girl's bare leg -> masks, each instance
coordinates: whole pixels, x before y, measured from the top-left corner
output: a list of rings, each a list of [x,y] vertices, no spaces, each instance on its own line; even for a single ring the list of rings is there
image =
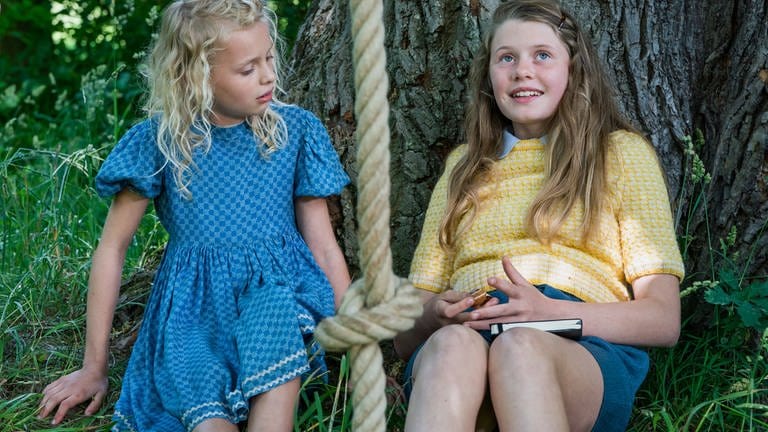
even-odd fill
[[[300,388],[300,378],[296,378],[262,394],[253,397],[250,401],[250,411],[248,421],[248,430],[262,432],[289,432],[293,430],[294,412]]]
[[[504,332],[492,344],[489,353],[489,378],[490,392],[501,432],[538,430],[547,431],[590,431],[597,417],[603,398],[603,382],[599,365],[587,350],[575,342],[547,333],[531,329],[520,328]]]
[[[474,431],[478,412],[486,395],[487,385],[487,365],[488,347],[486,342],[476,331],[461,325],[451,325],[442,328],[431,335],[417,356],[413,370],[413,391],[410,398],[405,427],[406,432],[457,431]]]
[[[224,419],[216,418],[212,418],[204,421],[194,428],[192,432],[238,432],[239,428],[235,425]]]

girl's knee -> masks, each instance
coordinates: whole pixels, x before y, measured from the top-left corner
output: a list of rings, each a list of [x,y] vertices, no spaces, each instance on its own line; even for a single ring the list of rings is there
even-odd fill
[[[419,430],[445,430],[449,423],[452,428],[467,430],[475,423],[475,418],[487,391],[487,343],[476,331],[461,325],[449,325],[433,333],[417,356],[413,370],[413,392],[410,399],[409,410],[410,427]],[[444,427],[435,426],[433,417],[425,420],[423,413],[444,412],[445,416],[441,420]],[[439,388],[439,397],[435,397],[435,388]],[[418,423],[425,428],[414,427]],[[424,420],[430,423],[419,423]]]
[[[218,418],[213,418],[204,421],[194,428],[192,432],[239,432],[238,426],[224,419]]]
[[[472,357],[481,356],[485,359],[487,352],[487,345],[484,339],[473,329],[460,325],[450,325],[441,328],[431,335],[425,344],[422,350],[428,353],[435,353],[442,357]]]
[[[517,328],[504,332],[495,339],[490,347],[487,374],[490,388],[496,404],[496,397],[506,398],[529,394],[532,389],[544,386],[557,386],[557,362],[555,358],[557,350],[552,349],[552,337],[558,337],[535,329]]]
[[[297,377],[265,392],[252,397],[250,400],[250,407],[251,411],[255,410],[259,404],[270,406],[277,405],[292,405],[297,400],[301,384],[300,378]]]
[[[250,410],[248,420],[248,430],[255,430],[273,432],[283,432],[293,430],[294,410],[297,401],[300,388],[300,378],[296,378],[287,382],[264,393],[255,396],[250,399]]]
[[[469,376],[484,375],[486,371],[488,346],[486,342],[476,331],[461,325],[450,325],[442,328],[432,334],[419,353],[414,365],[414,375],[420,373],[430,375],[434,378],[440,376],[450,376],[465,375]]]
[[[551,348],[553,335],[538,330],[525,328],[515,328],[504,332],[497,337],[490,346],[489,353],[489,366],[492,368],[494,364],[501,365],[505,367],[513,365],[518,369],[523,368],[527,365],[536,366],[540,367],[552,360],[553,351]]]

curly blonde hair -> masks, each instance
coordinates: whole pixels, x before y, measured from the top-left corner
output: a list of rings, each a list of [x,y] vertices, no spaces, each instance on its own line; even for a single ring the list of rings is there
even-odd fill
[[[283,42],[277,33],[274,13],[257,0],[177,0],[169,5],[164,11],[159,31],[149,53],[143,63],[142,72],[146,80],[148,91],[143,109],[147,116],[158,121],[157,145],[171,167],[177,187],[188,198],[192,198],[188,187],[194,167],[193,152],[197,147],[207,151],[211,144],[211,138],[214,96],[210,82],[212,58],[220,47],[220,41],[233,31],[247,27],[258,22],[267,23],[274,46],[275,60],[276,90],[280,91],[280,48]],[[259,149],[265,157],[280,147],[287,137],[286,126],[281,116],[269,106],[265,112],[247,119],[258,142],[263,143]]]
[[[465,121],[467,152],[458,162],[450,175],[447,207],[441,223],[439,240],[442,247],[448,250],[452,249],[458,236],[472,224],[478,208],[477,190],[486,178],[498,156],[502,143],[504,128],[511,128],[511,123],[502,113],[496,104],[489,76],[490,45],[498,28],[509,19],[542,23],[550,26],[567,48],[570,56],[569,78],[566,90],[547,129],[547,141],[545,161],[545,181],[529,208],[526,224],[529,234],[546,244],[555,238],[568,215],[577,203],[583,204],[584,212],[581,226],[582,240],[587,239],[595,227],[605,190],[605,156],[609,133],[619,129],[637,132],[621,114],[614,99],[612,87],[587,34],[582,31],[572,16],[553,0],[511,0],[498,5],[479,51],[475,57],[470,74],[470,90]]]

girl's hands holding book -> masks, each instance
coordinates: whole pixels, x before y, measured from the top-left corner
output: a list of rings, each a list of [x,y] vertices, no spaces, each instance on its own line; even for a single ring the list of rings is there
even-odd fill
[[[429,300],[424,303],[424,312],[423,317],[428,321],[427,326],[436,329],[451,324],[462,323],[468,319],[468,314],[464,311],[472,305],[472,299],[465,294],[451,289],[437,295],[433,295]]]
[[[395,336],[394,341],[394,348],[401,359],[407,360],[417,348],[423,342],[434,332],[445,326],[453,324],[463,324],[471,319],[468,309],[474,307],[474,300],[469,293],[450,290],[437,294],[433,292],[422,290],[423,313],[416,321],[412,328]],[[484,309],[498,303],[498,299],[492,298],[481,307]]]
[[[474,300],[470,294],[452,290],[448,290],[437,295],[433,295],[424,304],[424,318],[431,319],[430,327],[436,330],[441,327],[452,324],[462,324],[473,319],[471,313],[468,309],[474,306]],[[498,299],[492,298],[485,303],[482,307],[483,309],[498,303]]]
[[[468,318],[464,324],[474,329],[481,330],[488,330],[490,323],[510,321],[525,321],[558,318],[544,312],[550,309],[549,304],[554,301],[544,295],[515,269],[508,257],[502,257],[502,264],[507,277],[490,277],[487,284],[506,295],[510,300],[505,303],[499,304],[497,299],[494,303],[489,302],[482,308],[471,311]]]

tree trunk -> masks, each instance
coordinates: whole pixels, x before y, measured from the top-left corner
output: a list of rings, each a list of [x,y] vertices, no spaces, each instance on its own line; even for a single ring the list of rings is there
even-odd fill
[[[669,2],[633,0],[564,0],[563,5],[572,11],[589,34],[617,85],[617,97],[626,114],[650,137],[666,170],[671,197],[689,274],[698,279],[711,277],[721,262],[710,257],[710,244],[716,248],[734,226],[738,233],[728,255],[738,267],[755,276],[765,276],[768,240],[765,230],[768,217],[768,98],[765,85],[768,80],[768,6],[761,1],[683,0]],[[470,61],[480,41],[480,30],[499,1],[473,0],[429,0],[414,2],[384,0],[388,71],[390,78],[392,248],[394,272],[406,276],[433,184],[441,173],[445,155],[461,141],[467,78]],[[286,82],[291,100],[315,112],[328,127],[343,163],[355,181],[354,99],[348,2],[340,0],[315,0],[299,33],[290,62],[293,68]],[[339,234],[354,271],[357,265],[355,186],[346,189],[337,205]],[[693,158],[684,152],[684,137],[692,135],[696,129],[702,129],[706,144],[698,152],[712,180],[702,192],[702,183],[692,185],[689,173]]]

